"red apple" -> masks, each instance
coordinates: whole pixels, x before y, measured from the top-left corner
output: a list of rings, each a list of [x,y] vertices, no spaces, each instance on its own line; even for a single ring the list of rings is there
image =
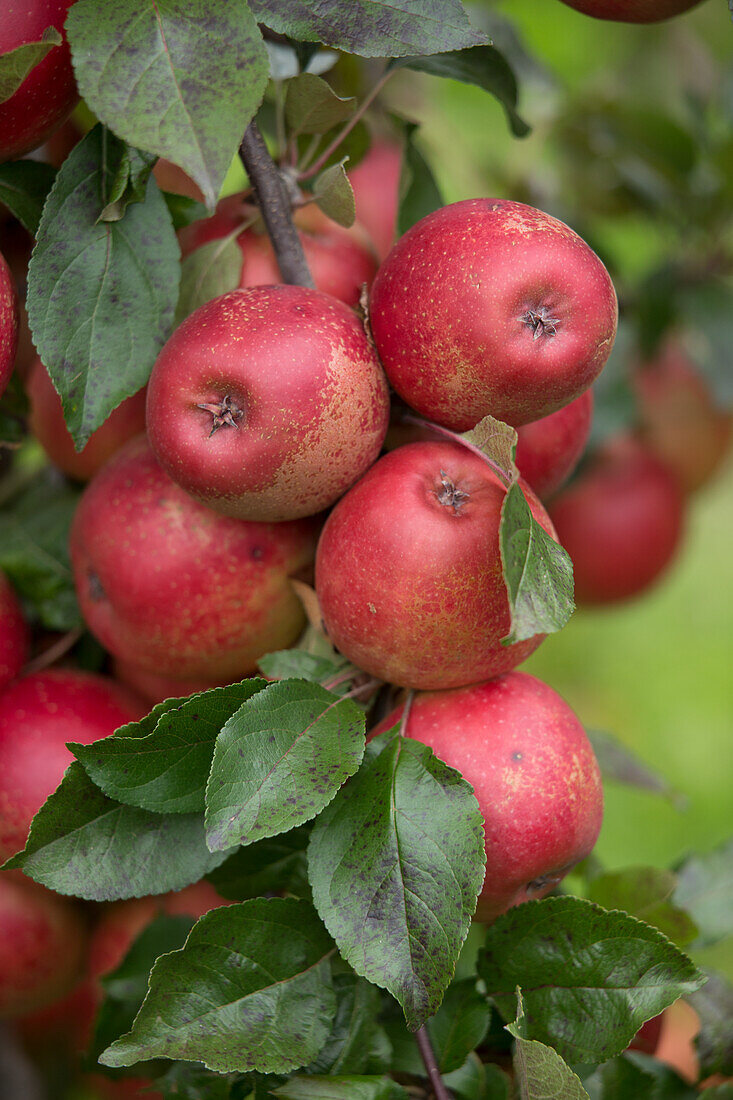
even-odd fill
[[[143,437],[130,442],[104,466],[86,488],[74,517],[70,545],[78,599],[89,628],[110,652],[142,670],[177,679],[237,680],[254,671],[260,655],[292,645],[306,622],[302,607],[289,582],[292,575],[312,564],[318,525],[313,519],[275,525],[251,523],[225,517],[200,504],[172,482],[156,460]]]
[[[48,796],[56,789],[73,758],[65,742],[74,741],[86,744],[110,734],[121,725],[141,717],[147,710],[146,706],[130,692],[105,677],[70,669],[55,669],[29,675],[15,682],[0,697],[0,858],[4,860],[24,846],[31,820]]]
[[[521,474],[542,500],[549,497],[567,481],[579,462],[589,437],[593,413],[593,392],[588,390],[579,397],[553,414],[522,426],[518,430],[518,440],[516,452],[516,464]]]
[[[510,614],[500,555],[498,523],[506,490],[487,463],[460,444],[428,442],[403,446],[381,458],[336,506],[326,523],[317,549],[316,587],[324,622],[332,642],[347,658],[372,675],[406,687],[433,689],[460,687],[509,671],[531,654],[544,638],[541,634],[507,647],[500,643],[510,628]],[[551,536],[555,533],[546,512],[531,490],[525,487],[533,514]]]
[[[495,199],[472,199],[449,205],[422,219],[398,241],[378,271],[371,294],[370,315],[372,332],[387,375],[398,394],[413,408],[435,422],[458,431],[468,430],[487,414],[516,426],[540,419],[560,409],[587,389],[602,369],[615,339],[618,303],[606,268],[585,242],[562,222],[526,204]]]
[[[639,407],[639,434],[645,445],[672,469],[686,492],[694,492],[707,482],[720,466],[727,453],[731,436],[731,414],[717,407],[707,383],[680,345],[670,340],[652,360],[641,364],[634,372],[632,380]]]
[[[364,229],[357,224],[347,229],[331,221],[313,204],[294,211],[294,220],[302,242],[306,260],[318,289],[350,305],[358,304],[363,284],[371,284],[377,267],[376,257],[370,240]],[[235,195],[221,201],[214,216],[193,223],[178,233],[184,258],[201,245],[228,236],[256,213],[254,208],[246,202],[242,195]],[[261,225],[257,224],[242,232],[237,239],[242,252],[243,264],[239,284],[241,288],[282,283],[282,279],[270,240]]]
[[[569,6],[585,14],[601,19],[633,23],[652,23],[673,17],[689,10],[698,4],[701,0],[562,0]]]
[[[68,43],[64,40],[61,45],[52,47],[41,62],[30,71],[16,92],[0,106],[0,162],[17,158],[40,145],[60,126],[78,100]],[[74,0],[25,0],[3,7],[3,17],[0,26],[0,53],[7,53],[22,45],[40,41],[45,30],[52,26],[63,34],[64,20]]]
[[[664,1018],[662,1013],[645,1022],[637,1032],[629,1045],[628,1049],[633,1050],[637,1050],[649,1055],[653,1055],[658,1047],[662,1031]]]
[[[551,502],[549,509],[559,539],[573,561],[576,602],[584,604],[607,603],[625,599],[642,592],[660,576],[673,557],[682,537],[685,502],[680,485],[672,472],[639,444],[629,439],[620,439],[606,446],[577,479]]]
[[[40,358],[36,357],[30,369],[26,385],[31,407],[29,421],[31,429],[51,461],[69,477],[82,481],[90,479],[97,471],[125,442],[144,431],[145,427],[145,389],[140,391],[122,402],[93,434],[83,449],[77,452],[65,422],[61,400]]]
[[[53,1002],[70,990],[81,974],[87,938],[84,920],[72,902],[35,883],[18,872],[1,871],[0,879],[0,1019],[18,1016]]]
[[[0,397],[6,388],[13,369],[18,343],[19,317],[18,299],[13,279],[8,264],[0,253]]]
[[[115,678],[130,688],[141,697],[153,704],[172,698],[184,697],[219,686],[230,681],[198,679],[183,679],[161,676],[151,669],[143,669],[122,659],[115,659],[113,665]]]
[[[153,451],[166,472],[190,494],[221,513],[243,519],[278,522],[316,514],[334,503],[378,457],[390,417],[388,387],[381,366],[358,318],[347,306],[317,291],[297,286],[268,286],[230,292],[203,305],[176,329],[156,360],[148,386],[147,409],[148,434]]]
[[[44,1007],[23,1015],[15,1021],[14,1030],[34,1058],[46,1056],[50,1048],[63,1051],[65,1055],[82,1053],[88,1046],[99,1001],[97,990],[89,978],[84,978],[68,994]]]
[[[30,634],[20,603],[14,589],[4,574],[0,570],[0,692],[18,676],[28,657]]]
[[[398,144],[381,139],[376,139],[360,163],[348,171],[348,177],[354,192],[358,222],[365,228],[374,243],[378,257],[382,259],[387,255],[395,239],[399,198],[399,187],[402,159],[402,149]]]
[[[441,760],[459,771],[472,786],[484,819],[487,863],[485,878],[476,913],[477,919],[487,921],[528,899],[545,897],[577,862],[590,854],[601,828],[603,798],[599,768],[583,727],[566,702],[547,685],[526,673],[512,672],[487,682],[458,690],[418,694],[413,699],[404,734],[429,746]],[[403,707],[398,707],[374,731],[373,736],[392,727],[401,719]]]

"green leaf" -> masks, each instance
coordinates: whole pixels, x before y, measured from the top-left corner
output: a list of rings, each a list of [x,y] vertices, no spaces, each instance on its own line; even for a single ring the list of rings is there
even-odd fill
[[[364,754],[365,714],[351,700],[340,699],[320,686],[303,681],[291,680],[272,683],[248,701],[227,721],[217,740],[206,795],[207,842],[213,852],[285,832],[315,817],[332,799],[346,779],[356,772]]]
[[[280,680],[295,678],[322,684],[347,668],[348,661],[335,653],[333,659],[316,655],[300,649],[289,649],[268,654],[259,659],[258,666],[269,680]],[[358,674],[358,670],[353,666],[348,666],[354,668],[354,675]]]
[[[120,964],[113,972],[102,979],[105,994],[105,998],[96,1016],[93,1036],[90,1044],[89,1057],[92,1063],[96,1062],[99,1056],[112,1042],[130,1030],[148,989],[148,978],[155,961],[161,954],[180,949],[184,944],[194,922],[192,917],[161,915],[146,926],[133,942]]]
[[[94,783],[111,798],[128,805],[159,813],[173,814],[204,812],[205,792],[217,736],[224,725],[245,700],[265,687],[265,680],[256,678],[194,695],[174,707],[167,708],[150,731],[148,721],[127,726],[112,736],[87,745],[70,743],[69,747]]]
[[[352,973],[335,974],[333,982],[337,1000],[336,1011],[330,1035],[317,1057],[307,1068],[308,1074],[323,1075],[363,1074],[374,1068],[373,1063],[385,1039],[383,1029],[376,1020],[380,1009],[380,995],[376,987]]]
[[[403,1007],[408,1025],[413,1031],[436,1012],[454,970],[456,959],[467,933],[483,879],[485,857],[482,816],[470,787],[457,772],[443,764],[426,746],[390,731],[369,743],[362,768],[314,823],[309,850],[309,873],[315,905],[346,961],[366,979],[389,990]]]
[[[421,152],[414,143],[414,137],[418,127],[413,123],[406,123],[405,128],[405,145],[400,179],[397,233],[399,237],[420,220],[444,205],[444,201],[430,168]]]
[[[477,448],[486,456],[508,484],[515,482],[520,477],[515,462],[515,455],[518,437],[516,429],[492,416],[486,416],[472,429],[462,434],[462,438],[472,446]]]
[[[312,1060],[327,1038],[336,1005],[327,961],[333,946],[309,904],[291,899],[257,899],[209,912],[196,923],[183,949],[158,958],[150,977],[150,990],[129,1034],[115,1042],[99,1059],[103,1064],[118,1067],[156,1056],[203,1062],[208,1068],[222,1073],[254,1069],[267,1073],[289,1072]]]
[[[237,1086],[242,1079],[237,1075],[226,1075],[214,1074],[199,1063],[174,1062],[166,1073],[154,1079],[154,1091],[151,1095],[161,1094],[164,1100],[228,1100],[236,1095],[237,1100],[241,1100],[243,1094]],[[146,1093],[141,1093],[141,1100],[145,1099]],[[236,1093],[232,1092],[236,1086]]]
[[[527,1036],[550,1044],[566,1059],[573,1062],[602,1062],[625,1049],[643,1022],[658,1014],[681,996],[701,987],[705,979],[691,961],[657,930],[626,914],[607,911],[586,900],[569,896],[528,902],[502,915],[487,931],[485,945],[479,956],[479,976],[505,1020],[515,1018],[516,1006],[515,988],[521,985],[526,1011]]]
[[[471,978],[450,984],[437,1014],[427,1022],[427,1028],[441,1075],[461,1068],[470,1053],[483,1041],[489,1025],[490,1011],[485,998],[477,992],[475,979]]]
[[[473,29],[459,0],[351,0],[347,5],[341,0],[322,0],[316,5],[305,0],[250,0],[250,6],[257,20],[275,31],[297,39],[320,42],[327,46],[368,57],[393,57],[416,54],[430,54],[477,45],[486,42],[486,37]]]
[[[704,986],[686,998],[700,1018],[700,1030],[695,1040],[696,1049],[700,1064],[700,1077],[704,1078],[715,1073],[733,1077],[733,986],[722,974],[706,971],[709,980]]]
[[[733,399],[733,382],[730,371],[725,369],[726,356],[733,334],[733,280],[728,278],[680,288],[678,308],[691,328],[686,346],[695,362],[705,376],[721,408],[729,407]]]
[[[120,804],[108,798],[94,786],[79,763],[74,762],[68,768],[60,785],[34,817],[26,847],[6,865],[21,869],[34,880],[58,892],[96,901],[108,901],[178,890],[197,881],[222,860],[221,853],[211,854],[205,846],[202,817],[198,814],[178,815],[157,814]]]
[[[44,30],[40,41],[25,43],[7,52],[0,54],[0,103],[4,103],[14,95],[31,71],[46,57],[50,50],[63,43],[63,37],[56,27],[52,25]]]
[[[320,77],[308,72],[298,75],[288,83],[284,109],[286,122],[293,137],[302,134],[323,134],[336,125],[347,120],[353,113],[357,103],[354,97],[342,98],[335,93],[327,82]]]
[[[696,923],[700,934],[695,946],[707,946],[733,934],[733,838],[716,849],[704,854],[690,856],[677,869],[679,883],[674,896],[674,903],[687,911]]]
[[[354,224],[356,217],[356,210],[353,189],[344,169],[344,165],[348,157],[341,162],[326,169],[315,180],[313,192],[317,206],[332,220],[344,227],[348,228]]]
[[[680,948],[696,939],[697,927],[686,912],[673,904],[671,900],[677,885],[677,877],[672,871],[651,867],[636,867],[620,871],[602,874],[592,879],[588,887],[588,898],[607,909],[621,909],[657,928]]]
[[[651,1057],[635,1051],[630,1051],[599,1067],[594,1073],[584,1079],[584,1084],[592,1100],[696,1100],[700,1095],[695,1087],[690,1085],[668,1066]]]
[[[66,23],[80,93],[96,116],[130,144],[170,160],[185,170],[201,188],[208,207],[213,210],[228,170],[246,128],[260,104],[268,79],[269,62],[262,38],[245,0],[212,5],[205,0],[124,0],[101,8],[96,0],[76,0]]]
[[[152,365],[170,330],[177,296],[179,273],[179,249],[165,204],[153,178],[148,179],[145,202],[129,206],[122,221],[97,223],[126,150],[125,145],[98,125],[75,146],[61,167],[45,205],[29,270],[27,307],[34,342],[62,399],[66,423],[79,450],[121,401],[139,390],[147,381]]]
[[[679,809],[683,809],[686,803],[685,796],[674,790],[663,776],[644,762],[615,736],[607,732],[598,730],[588,730],[587,734],[597,759],[604,781],[609,780],[635,787],[666,797]]]
[[[569,555],[541,526],[534,517],[522,490],[518,484],[512,484],[508,490],[502,507],[500,530],[501,554],[511,613],[511,630],[502,643],[511,644],[530,638],[539,633],[545,634],[557,632],[567,623],[574,609],[572,564]]]
[[[40,161],[26,160],[0,163],[0,201],[22,224],[32,236],[36,235],[44,204],[56,178],[56,171],[52,166]]]
[[[511,67],[501,52],[492,45],[477,45],[472,47],[436,53],[431,56],[399,58],[398,65],[442,77],[477,86],[493,95],[504,107],[509,125],[515,136],[524,137],[531,129],[516,111],[518,96],[517,82]]]
[[[517,1015],[515,1023],[507,1025],[507,1029],[516,1039],[513,1059],[519,1100],[589,1100],[580,1080],[555,1050],[541,1042],[526,1038],[522,994],[517,990]]]
[[[196,221],[206,217],[207,213],[205,206],[196,200],[186,196],[164,191],[162,193],[174,227],[176,231],[191,224]]]
[[[112,181],[106,204],[98,219],[102,221],[118,221],[123,217],[126,209],[130,203],[145,201],[148,178],[157,159],[154,154],[145,153],[129,145],[125,145],[118,164],[116,174]]]
[[[0,397],[0,448],[5,447],[16,449],[23,441],[27,434],[27,422],[30,406],[26,392],[18,371],[14,371],[8,380],[5,388]]]
[[[63,482],[51,471],[45,470],[27,489],[0,512],[2,535],[0,539],[0,567],[7,575],[20,595],[32,608],[44,627],[52,630],[67,631],[80,626],[82,621],[77,602],[68,551],[69,531],[80,493]]]
[[[229,236],[205,243],[184,258],[181,267],[181,283],[174,324],[179,324],[195,310],[210,300],[238,287],[242,276],[243,254],[235,235]]]
[[[466,1100],[509,1100],[509,1079],[496,1065],[484,1064],[474,1051],[459,1069],[447,1074],[442,1075],[444,1083],[450,1092]]]
[[[307,876],[306,849],[311,831],[304,826],[279,836],[259,841],[244,848],[237,849],[226,861],[209,873],[208,879],[220,894],[227,899],[239,901],[266,894],[286,892],[301,897],[309,897],[310,891]]]
[[[297,1076],[292,1078],[284,1085],[274,1090],[274,1095],[285,1100],[408,1100],[408,1095],[404,1089],[390,1078],[382,1076],[351,1076]]]

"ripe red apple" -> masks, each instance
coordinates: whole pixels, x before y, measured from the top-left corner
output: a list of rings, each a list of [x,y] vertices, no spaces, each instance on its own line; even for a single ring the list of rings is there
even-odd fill
[[[222,516],[198,503],[169,479],[143,438],[131,441],[101,469],[85,490],[74,516],[70,544],[77,593],[83,614],[91,630],[111,653],[147,672],[179,679],[237,680],[254,671],[260,655],[292,645],[305,624],[303,609],[290,584],[290,576],[311,565],[319,525],[311,519],[275,525],[250,523]]]
[[[56,789],[73,758],[65,743],[72,740],[86,744],[110,734],[121,725],[141,717],[147,710],[146,706],[130,692],[107,678],[86,672],[66,669],[55,669],[29,675],[10,685],[0,697],[0,859],[4,860],[24,846],[31,820],[48,796]]]
[[[41,62],[30,71],[16,92],[0,106],[0,162],[17,158],[40,145],[60,126],[78,100],[68,43],[64,40],[61,45],[52,47]],[[0,55],[9,52],[24,44],[40,41],[45,30],[53,25],[63,35],[64,21],[74,0],[26,0],[3,7],[3,17],[0,23]]]
[[[31,408],[29,422],[31,429],[51,461],[69,477],[81,481],[89,480],[97,471],[125,442],[144,431],[145,427],[145,389],[140,391],[121,403],[92,435],[82,451],[76,450],[64,419],[61,399],[40,359],[36,357],[30,369],[26,385]]]
[[[28,657],[30,635],[20,602],[13,588],[4,573],[0,572],[0,692],[18,676]]]
[[[569,6],[585,14],[601,19],[634,23],[652,23],[673,17],[689,10],[698,4],[701,0],[562,0]]]
[[[686,492],[694,492],[707,482],[720,466],[727,453],[731,436],[731,413],[717,407],[709,387],[680,344],[669,340],[652,360],[639,365],[632,377],[639,410],[639,434],[646,447],[672,469]]]
[[[441,760],[459,771],[472,786],[484,819],[487,863],[485,878],[476,913],[477,919],[488,922],[518,903],[547,895],[576,863],[590,854],[601,828],[603,798],[599,768],[583,727],[567,703],[545,683],[525,673],[511,672],[488,682],[456,690],[417,694],[413,699],[404,734],[429,746]],[[393,727],[402,717],[403,707],[398,707],[374,730],[374,735]]]
[[[173,480],[197,499],[224,514],[248,520],[283,521],[316,514],[333,504],[377,458],[388,427],[389,411],[388,383],[361,323],[349,307],[317,291],[297,286],[268,286],[230,292],[203,305],[179,326],[161,351],[149,380],[147,403],[148,436],[156,457]]]
[[[113,665],[115,678],[152,704],[171,698],[183,697],[219,686],[230,681],[199,679],[182,679],[157,675],[154,671],[140,668],[123,660],[115,659]]]
[[[0,397],[6,388],[13,369],[18,344],[19,312],[17,295],[13,279],[8,265],[4,257],[0,253]]]
[[[516,451],[516,464],[522,476],[542,499],[549,497],[567,481],[579,462],[589,437],[593,413],[593,395],[590,389],[553,414],[522,426],[518,430],[518,441]]]
[[[395,239],[399,197],[399,187],[402,159],[402,149],[398,144],[382,139],[376,139],[360,163],[348,171],[348,177],[354,192],[358,222],[365,228],[374,244],[380,261],[387,255]]]
[[[35,883],[18,872],[1,871],[0,879],[0,1020],[14,1017],[51,1003],[69,991],[81,975],[87,938],[83,917],[72,902]]]
[[[317,549],[316,587],[323,619],[333,644],[351,661],[374,676],[403,686],[430,689],[460,687],[509,671],[531,654],[544,638],[541,634],[507,647],[500,643],[510,628],[510,614],[500,555],[498,522],[506,490],[486,462],[460,444],[428,442],[403,446],[381,458],[339,502],[327,520]],[[525,486],[533,514],[553,537],[553,526],[537,497]]]
[[[548,509],[559,539],[573,561],[576,602],[586,604],[607,603],[625,599],[643,591],[660,576],[673,557],[682,537],[685,503],[681,487],[671,471],[638,443],[629,439],[619,439],[606,446],[576,480],[553,499]]]
[[[316,288],[350,305],[357,305],[363,284],[371,284],[378,266],[373,246],[364,229],[357,224],[347,229],[330,220],[313,204],[294,211],[294,220]],[[221,201],[214,216],[193,223],[179,232],[179,239],[184,257],[205,243],[226,237],[255,215],[255,209],[239,194]],[[243,264],[239,284],[241,288],[282,283],[282,279],[270,240],[260,225],[256,224],[241,233],[237,239],[242,252]]]
[[[548,416],[580,395],[599,374],[610,352],[616,333],[617,305],[614,289],[605,267],[586,243],[562,222],[526,204],[495,199],[472,199],[449,205],[422,219],[399,240],[380,268],[371,291],[370,326],[385,370],[395,390],[410,406],[433,421],[457,431],[468,430],[487,414],[516,426]]]

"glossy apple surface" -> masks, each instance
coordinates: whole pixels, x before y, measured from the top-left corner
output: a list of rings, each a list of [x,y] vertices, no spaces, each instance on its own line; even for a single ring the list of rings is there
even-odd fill
[[[39,146],[61,125],[78,100],[68,44],[65,39],[61,45],[52,47],[40,63],[30,71],[16,92],[0,106],[0,162],[15,159]],[[22,0],[4,5],[0,22],[0,54],[9,52],[28,43],[39,42],[45,30],[53,25],[63,35],[64,21],[74,0]]]
[[[19,310],[16,290],[10,270],[4,257],[0,253],[0,397],[4,391],[13,369],[18,343],[19,319]]]
[[[146,705],[130,692],[107,678],[86,672],[64,669],[53,669],[26,676],[10,685],[0,697],[0,858],[5,859],[24,847],[31,820],[48,796],[56,789],[73,757],[65,743],[71,741],[87,744],[110,734],[121,725],[140,718],[147,710]]]
[[[441,760],[460,771],[473,788],[484,820],[487,865],[484,883],[478,902],[476,919],[488,921],[523,901],[546,896],[578,861],[588,856],[602,827],[603,799],[599,768],[582,725],[566,702],[546,684],[526,673],[512,672],[488,682],[456,690],[414,695],[404,734],[429,746]],[[401,719],[403,708],[398,707],[375,730],[373,735],[391,728]]]
[[[18,676],[28,657],[30,634],[20,602],[13,587],[5,575],[0,570],[0,692]]]
[[[77,453],[64,419],[61,399],[40,359],[36,357],[30,369],[26,385],[31,408],[29,422],[32,431],[51,461],[69,477],[81,481],[88,481],[122,445],[145,430],[145,389],[140,391],[121,403],[92,435],[84,448]]]
[[[702,0],[563,0],[564,3],[582,13],[601,19],[633,23],[652,23],[667,19],[685,12],[696,6]]]
[[[152,704],[171,698],[181,698],[225,684],[227,680],[188,679],[160,676],[152,668],[144,669],[118,658],[113,663],[115,678],[131,689],[138,695]]]
[[[381,458],[335,507],[326,523],[317,549],[316,588],[324,621],[333,644],[360,668],[383,680],[408,687],[435,689],[457,687],[477,682],[510,670],[530,655],[544,638],[541,634],[507,647],[500,640],[509,632],[510,614],[500,555],[499,538],[500,513],[506,489],[487,464],[460,444],[428,442],[403,446]],[[542,504],[525,485],[533,514],[552,536],[555,532]]]
[[[516,464],[522,476],[532,487],[541,499],[551,496],[566,482],[575,469],[585,449],[591,429],[593,413],[593,394],[588,390],[572,402],[549,416],[522,426],[518,430],[518,439],[516,451]]]
[[[399,197],[399,186],[402,163],[402,149],[397,143],[377,138],[360,162],[347,173],[354,192],[357,220],[365,228],[373,242],[380,260],[387,255],[395,240]]]
[[[640,445],[624,438],[608,445],[573,482],[550,502],[549,511],[560,541],[572,558],[576,601],[582,604],[602,604],[626,599],[641,593],[660,577],[673,558],[683,534],[685,502],[682,490],[672,471]]]
[[[260,655],[292,645],[305,624],[305,615],[289,581],[291,576],[311,566],[319,524],[309,519],[280,524],[251,523],[222,516],[194,500],[170,479],[157,461],[144,438],[131,441],[104,466],[86,488],[73,519],[70,546],[76,587],[82,613],[91,631],[112,654],[141,669],[177,679],[238,680],[254,671]]]
[[[616,295],[605,267],[586,243],[564,223],[526,204],[495,199],[471,199],[446,206],[422,219],[401,237],[379,269],[370,297],[370,323],[380,357],[391,384],[407,404],[430,420],[457,431],[468,430],[487,414],[516,426],[548,416],[580,395],[600,373],[614,342],[617,318]]]
[[[319,292],[298,286],[269,286],[227,293],[200,307],[179,326],[159,354],[148,385],[147,410],[148,437],[157,458],[172,479],[199,500],[222,513],[249,520],[280,521],[316,514],[333,504],[377,458],[388,427],[389,403],[387,380],[358,318],[347,306]]]
[[[309,205],[295,212],[294,220],[316,288],[352,306],[358,304],[363,284],[371,285],[377,268],[377,261],[373,246],[365,230],[357,224],[347,229],[328,219],[317,207]],[[179,232],[179,239],[184,257],[203,244],[228,236],[246,221],[251,221],[255,212],[240,194],[222,200],[213,217],[195,222]],[[263,228],[258,224],[244,230],[237,238],[242,254],[242,267],[239,284],[241,288],[282,283],[282,279],[272,246]]]

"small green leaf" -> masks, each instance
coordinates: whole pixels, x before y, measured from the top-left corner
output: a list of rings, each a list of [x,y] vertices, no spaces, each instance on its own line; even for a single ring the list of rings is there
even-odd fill
[[[52,166],[40,161],[26,160],[0,163],[0,201],[22,224],[32,236],[36,235],[44,204],[56,178],[56,171]]]
[[[133,728],[128,725],[109,737],[87,745],[69,743],[69,747],[94,783],[111,798],[128,805],[159,813],[182,813],[203,812],[205,807],[205,791],[217,736],[227,721],[246,699],[265,687],[265,680],[255,678],[194,695],[174,707],[167,707],[151,731],[147,718]]]
[[[280,1097],[284,1100],[408,1100],[408,1095],[404,1089],[390,1078],[382,1076],[339,1076],[295,1076],[284,1085],[274,1090],[274,1096]]]
[[[220,894],[227,899],[241,901],[266,894],[287,893],[300,897],[309,897],[310,891],[307,876],[306,849],[311,831],[304,826],[279,836],[265,839],[243,848],[238,848],[226,861],[209,873],[208,879]]]
[[[444,205],[444,201],[430,168],[421,152],[413,142],[418,126],[413,123],[405,123],[405,145],[400,179],[397,235],[402,235],[421,219]]]
[[[23,441],[27,433],[27,421],[30,407],[27,395],[18,371],[13,371],[4,391],[0,396],[0,447],[17,448]]]
[[[315,821],[309,848],[309,873],[315,905],[346,961],[366,979],[389,990],[403,1007],[408,1025],[413,1031],[437,1011],[468,929],[483,879],[485,857],[482,816],[470,787],[457,772],[443,764],[426,746],[390,731],[369,743],[362,768]]]
[[[334,658],[318,656],[301,649],[289,649],[268,654],[259,659],[258,666],[269,680],[280,680],[295,678],[322,684],[350,666],[344,657],[334,654]],[[355,675],[359,672],[354,668]]]
[[[687,911],[698,926],[700,934],[695,946],[707,946],[733,934],[733,838],[719,847],[705,854],[690,856],[677,869],[679,883],[674,895],[674,903]]]
[[[239,286],[242,274],[243,260],[242,250],[235,236],[229,236],[205,243],[184,258],[181,267],[181,283],[175,318],[176,326],[203,304]]]
[[[67,30],[80,92],[96,116],[129,144],[170,160],[185,170],[201,188],[209,208],[214,209],[224,179],[246,128],[262,100],[270,67],[262,38],[245,0],[230,0],[225,4],[212,5],[205,0],[118,0],[114,5],[100,6],[97,0],[77,0],[67,18]]]
[[[345,780],[357,771],[364,752],[365,715],[353,701],[339,698],[317,684],[294,680],[275,682],[244,703],[223,727],[216,744],[206,795],[207,841],[212,850],[220,850],[282,833],[313,818],[329,803]]]
[[[61,167],[45,205],[29,270],[27,304],[32,337],[62,399],[66,423],[79,450],[119,403],[136,392],[147,382],[152,365],[171,328],[180,272],[178,243],[164,202],[153,178],[148,178],[145,202],[129,205],[122,221],[97,223],[126,150],[125,145],[98,125],[75,146]]]
[[[671,871],[652,867],[637,867],[615,872],[602,874],[592,879],[588,888],[588,898],[605,908],[623,910],[657,928],[674,943],[681,947],[692,942],[697,937],[697,927],[686,912],[673,904],[671,900],[677,885],[677,877]]]
[[[29,74],[47,55],[55,47],[60,46],[63,42],[63,37],[56,27],[52,25],[44,30],[40,41],[26,43],[0,55],[0,103],[4,103],[14,95]]]
[[[250,0],[250,6],[257,20],[277,32],[299,40],[320,42],[327,46],[368,57],[395,57],[407,54],[428,54],[474,46],[485,42],[487,38],[471,27],[463,6],[458,0],[351,0],[347,5],[341,0],[320,0],[316,6],[308,0]]]
[[[506,1074],[495,1065],[483,1063],[474,1051],[459,1069],[443,1075],[443,1082],[451,1093],[465,1100],[510,1100],[510,1082]]]
[[[519,1100],[590,1100],[580,1080],[565,1063],[560,1055],[551,1047],[526,1037],[526,1021],[524,1015],[523,998],[521,992],[516,989],[517,1011],[515,1022],[507,1025],[507,1030],[516,1038],[513,1059]]]
[[[207,216],[206,206],[196,200],[186,196],[164,191],[162,194],[171,217],[174,229],[177,231]]]
[[[657,930],[626,914],[607,911],[589,901],[571,896],[528,902],[502,915],[487,931],[485,945],[479,956],[479,976],[505,1020],[513,1019],[516,1013],[516,987],[521,986],[525,1007],[527,1036],[548,1043],[571,1062],[603,1062],[625,1049],[641,1025],[682,996],[700,988],[706,979],[691,961]]]
[[[572,564],[569,555],[541,526],[534,517],[519,484],[512,484],[508,490],[502,508],[500,530],[501,554],[511,613],[511,630],[502,643],[511,644],[530,638],[539,633],[545,634],[557,632],[567,623],[574,609]]]
[[[285,105],[285,119],[293,137],[303,134],[323,134],[336,125],[347,120],[353,113],[357,103],[354,97],[343,98],[336,95],[328,83],[319,76],[306,72],[297,76],[288,83]]]
[[[484,997],[477,992],[475,979],[471,978],[450,984],[437,1014],[427,1022],[427,1028],[441,1074],[448,1073],[461,1067],[472,1050],[479,1046],[486,1034],[489,1025],[490,1009]]]
[[[178,890],[200,879],[223,859],[222,853],[210,854],[204,842],[203,820],[199,814],[177,815],[157,814],[123,805],[108,798],[90,781],[80,763],[74,762],[69,766],[59,787],[46,801],[34,818],[25,849],[9,861],[8,867],[19,868],[36,881],[58,892],[96,901],[108,901]]]
[[[493,95],[504,107],[509,125],[515,136],[522,137],[529,133],[530,128],[517,112],[518,89],[515,75],[502,53],[492,45],[477,45],[470,48],[435,53],[431,56],[400,58],[396,64],[436,76],[452,79],[479,87]]]
[[[128,205],[135,202],[144,202],[148,179],[157,158],[153,154],[145,153],[127,144],[123,150],[114,179],[112,181],[106,204],[99,216],[99,221],[119,221],[123,216]]]
[[[515,462],[515,455],[518,436],[515,428],[490,416],[486,416],[472,429],[461,434],[467,443],[477,448],[489,459],[508,485],[516,481],[519,475]]]
[[[696,1012],[700,1020],[700,1030],[694,1041],[700,1064],[700,1077],[704,1078],[715,1073],[733,1077],[733,986],[722,974],[706,971],[709,979],[704,986],[686,998]]]
[[[686,803],[685,797],[673,789],[665,778],[639,758],[636,754],[612,734],[598,730],[588,730],[587,734],[591,743],[604,779],[639,788],[666,797],[679,809],[683,809]]]
[[[314,184],[314,197],[319,208],[332,220],[344,227],[348,228],[354,224],[356,216],[355,198],[352,187],[344,169],[345,160],[328,168],[317,177]]]
[[[232,1100],[242,1100],[243,1094],[241,1090],[243,1079],[238,1075],[229,1075],[213,1074],[201,1064],[185,1062],[173,1062],[166,1073],[154,1079],[152,1096],[161,1095],[164,1100]],[[141,1093],[141,1100],[145,1099],[145,1093]]]
[[[377,1020],[380,1009],[380,994],[376,987],[351,972],[334,975],[333,982],[337,1000],[336,1012],[329,1037],[315,1060],[306,1069],[309,1074],[324,1075],[364,1074],[374,1069],[373,1063],[385,1039],[383,1030]],[[386,1070],[388,1065],[380,1067]]]
[[[149,992],[129,1034],[116,1041],[99,1059],[105,1065],[118,1067],[156,1056],[203,1062],[208,1068],[221,1073],[254,1069],[266,1073],[281,1073],[296,1069],[314,1058],[327,1038],[336,1008],[327,959],[333,946],[309,904],[291,899],[257,899],[209,912],[197,922],[182,949],[158,958],[150,976]]]

